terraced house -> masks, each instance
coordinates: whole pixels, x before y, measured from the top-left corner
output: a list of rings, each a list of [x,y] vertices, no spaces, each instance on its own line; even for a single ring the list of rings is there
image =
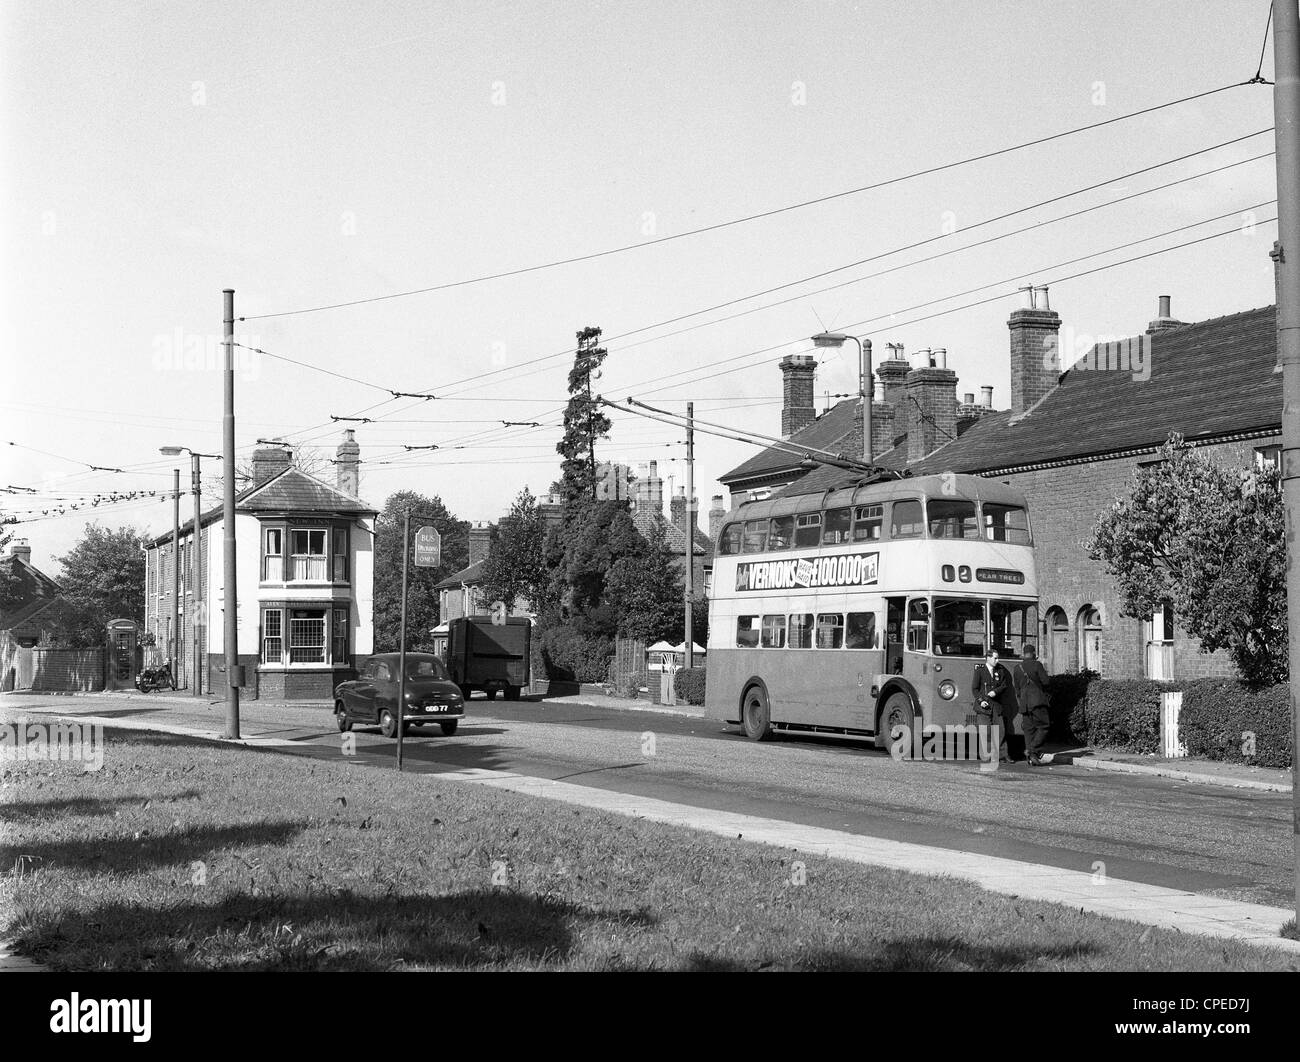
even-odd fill
[[[245,670],[245,695],[273,699],[328,698],[337,682],[352,677],[373,651],[374,524],[377,511],[358,497],[360,449],[349,429],[336,452],[337,481],[333,486],[295,467],[289,448],[265,445],[252,454],[252,482],[236,499],[238,653]],[[154,635],[158,660],[176,654],[180,683],[220,692],[225,687],[223,509],[216,507],[202,514],[199,557],[193,557],[193,525],[182,526],[180,541],[180,623],[172,623],[172,532],[153,538],[147,548],[146,630]],[[194,569],[202,585],[195,586]]]
[[[993,478],[1026,492],[1030,506],[1040,594],[1039,633],[1043,663],[1055,674],[1089,668],[1108,678],[1185,679],[1234,675],[1226,653],[1204,654],[1168,604],[1152,617],[1121,617],[1121,597],[1099,562],[1090,560],[1083,545],[1100,514],[1129,491],[1134,471],[1154,461],[1171,431],[1227,467],[1275,464],[1281,457],[1282,377],[1277,364],[1275,307],[1269,306],[1190,324],[1172,318],[1169,297],[1160,297],[1158,315],[1143,332],[1086,351],[1061,351],[1062,317],[1048,305],[1046,289],[1029,290],[1028,305],[1009,315],[1010,408],[995,411],[988,386],[978,404],[969,392],[958,402],[956,373],[947,367],[945,351],[917,351],[907,360],[897,344],[877,367],[872,429],[875,464],[920,475],[954,471]],[[818,417],[814,405],[814,361],[796,355],[780,363],[785,379],[784,437],[793,448],[801,444],[857,457],[863,455],[860,401],[848,398]],[[809,496],[810,508],[825,491],[855,484],[862,476],[768,448],[720,478],[735,503],[772,496]]]

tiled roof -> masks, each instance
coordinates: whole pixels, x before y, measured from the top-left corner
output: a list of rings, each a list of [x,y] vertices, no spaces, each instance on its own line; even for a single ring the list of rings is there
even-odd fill
[[[0,613],[0,630],[9,629],[34,615],[58,598],[61,591],[59,584],[32,565],[18,557],[11,556],[0,559],[0,563],[9,564],[14,573],[21,581],[20,604],[6,612]]]
[[[462,583],[474,585],[482,581],[484,573],[485,561],[479,561],[464,569],[447,577],[435,585],[434,589],[438,590],[459,588]]]
[[[1151,336],[1149,379],[1134,379],[1134,372],[1074,366],[1039,403],[1018,417],[1005,410],[989,415],[909,469],[917,475],[946,471],[982,473],[1157,447],[1175,430],[1191,441],[1248,432],[1280,430],[1282,411],[1281,373],[1276,372],[1276,311],[1270,306],[1193,324]],[[823,466],[791,484],[782,494],[803,494],[852,484],[857,474]],[[897,469],[907,468],[905,444],[877,458],[877,465]]]
[[[247,511],[317,511],[363,513],[374,513],[378,511],[359,499],[351,496],[291,466],[264,483],[245,492],[237,503],[237,508]]]
[[[664,522],[666,543],[670,552],[679,555],[684,555],[686,551],[686,536],[684,530],[664,519],[662,515],[650,510],[643,509],[632,512],[633,524],[642,535],[648,537],[656,518]],[[713,552],[712,539],[698,528],[695,528],[693,556],[711,556]]]
[[[834,453],[842,452],[842,444],[857,426],[859,405],[856,398],[842,400],[812,423],[790,437],[787,444],[792,447],[804,446]],[[802,458],[773,446],[763,450],[740,465],[719,477],[719,482],[729,485],[736,481],[796,469]]]
[[[1149,379],[1134,379],[1134,372],[1073,367],[1046,397],[1019,418],[1005,412],[987,416],[958,439],[943,446],[912,468],[916,474],[945,471],[983,472],[1158,446],[1175,430],[1191,441],[1265,429],[1280,429],[1282,417],[1281,373],[1276,372],[1276,315],[1269,306],[1190,325],[1151,337]]]
[[[247,487],[235,495],[236,511],[277,511],[354,513],[367,515],[378,513],[375,509],[359,499],[347,495],[293,467],[284,470],[262,484]],[[208,527],[222,520],[224,513],[224,501],[206,509],[201,516],[201,527]],[[170,528],[147,541],[147,545],[154,546],[171,541]],[[192,524],[192,517],[182,517],[180,529],[183,537]],[[289,480],[272,492],[264,492],[266,488],[283,480]],[[252,504],[245,503],[257,495]]]

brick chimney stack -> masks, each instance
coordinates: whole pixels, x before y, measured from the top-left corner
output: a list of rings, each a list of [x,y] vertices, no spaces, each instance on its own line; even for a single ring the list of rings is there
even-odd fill
[[[918,462],[952,439],[956,438],[957,402],[956,396],[957,374],[939,363],[946,362],[946,350],[936,358],[929,353],[921,351],[906,378],[906,402],[912,408],[907,438],[908,464]]]
[[[1171,296],[1163,295],[1159,297],[1157,318],[1149,322],[1146,332],[1147,335],[1151,335],[1183,327],[1187,324],[1171,317]]]
[[[493,535],[495,528],[490,523],[483,521],[475,521],[468,532],[468,565],[472,566],[486,559],[490,551]]]
[[[1021,414],[1036,403],[1057,385],[1060,375],[1068,366],[1063,365],[1059,346],[1060,316],[1049,308],[1046,288],[1026,287],[1028,305],[1014,311],[1009,318],[1011,374],[1011,411],[1013,415]]]
[[[543,526],[544,531],[548,532],[554,527],[560,526],[563,522],[563,504],[561,498],[557,495],[548,494],[539,500],[537,507]]]
[[[634,507],[636,511],[647,511],[663,515],[663,480],[657,473],[657,461],[651,461],[638,467],[647,469],[646,475],[637,477],[634,486]]]
[[[671,514],[671,523],[685,533],[687,520],[685,488],[680,486],[670,500]]]
[[[716,545],[719,533],[726,514],[723,495],[713,495],[711,501],[711,507],[709,511],[709,534],[711,539]]]
[[[816,420],[815,397],[815,371],[818,364],[811,355],[787,355],[779,363],[783,376],[783,404],[781,433],[783,439],[787,439]]]
[[[252,457],[251,468],[254,486],[259,486],[293,465],[292,450],[286,446],[266,445],[255,450]]]
[[[16,558],[29,565],[31,564],[31,548],[28,539],[16,539],[9,545],[8,556],[11,558]]]
[[[343,441],[339,445],[336,452],[336,471],[337,487],[342,493],[355,498],[359,498],[359,480],[360,448],[354,439],[354,429],[345,429]]]

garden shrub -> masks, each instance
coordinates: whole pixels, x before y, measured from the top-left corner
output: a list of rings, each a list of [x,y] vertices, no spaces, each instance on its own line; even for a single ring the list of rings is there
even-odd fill
[[[678,700],[690,705],[703,705],[705,700],[706,679],[706,669],[701,667],[679,669],[674,678],[674,687],[675,695]]]
[[[1086,693],[1081,706],[1075,708],[1070,721],[1072,729],[1077,737],[1091,745],[1126,752],[1149,754],[1158,753],[1160,745],[1161,694],[1181,689],[1178,684],[1151,680],[1106,680],[1098,679],[1087,684]]]

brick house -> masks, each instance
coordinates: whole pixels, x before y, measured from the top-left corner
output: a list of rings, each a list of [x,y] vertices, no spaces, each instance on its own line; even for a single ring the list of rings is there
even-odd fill
[[[880,398],[873,407],[876,464],[921,475],[951,471],[994,477],[1026,492],[1034,528],[1040,598],[1041,657],[1052,673],[1092,668],[1108,678],[1183,679],[1232,676],[1235,672],[1225,653],[1203,654],[1169,607],[1143,620],[1120,616],[1121,597],[1100,563],[1089,559],[1082,546],[1100,514],[1128,492],[1134,472],[1155,457],[1172,430],[1225,466],[1242,467],[1279,461],[1282,411],[1281,378],[1276,362],[1275,309],[1266,307],[1192,324],[1174,320],[1163,297],[1158,316],[1139,337],[1097,346],[1062,373],[1059,352],[1061,317],[1031,292],[1031,304],[1010,314],[1011,409],[994,411],[988,387],[980,404],[956,400],[956,375],[935,362],[899,366],[892,357],[879,366]],[[768,449],[721,477],[736,504],[767,493],[804,494],[852,484],[857,475]],[[860,404],[851,399],[800,427],[801,416],[794,416],[789,441],[861,457]],[[792,396],[811,408],[811,379]]]
[[[377,511],[359,498],[359,447],[349,429],[336,452],[337,482],[332,486],[294,466],[290,451],[278,446],[261,447],[252,454],[252,482],[236,499],[238,646],[248,696],[278,699],[327,699],[338,682],[353,676],[373,650],[374,524]],[[180,625],[173,631],[171,530],[147,543],[145,630],[155,636],[154,658],[163,660],[179,634],[178,682],[188,686],[197,675],[203,689],[221,692],[225,687],[223,509],[218,505],[202,514],[200,544],[202,595],[196,595],[190,575],[193,523],[182,524],[180,539]]]
[[[29,651],[48,639],[49,633],[68,606],[56,581],[32,565],[30,544],[24,538],[10,542],[6,553],[0,560],[14,579],[16,590],[7,608],[0,609],[0,692],[33,686],[38,676],[36,667]],[[102,674],[88,677],[79,675],[45,673],[40,686],[49,689],[102,689]]]

